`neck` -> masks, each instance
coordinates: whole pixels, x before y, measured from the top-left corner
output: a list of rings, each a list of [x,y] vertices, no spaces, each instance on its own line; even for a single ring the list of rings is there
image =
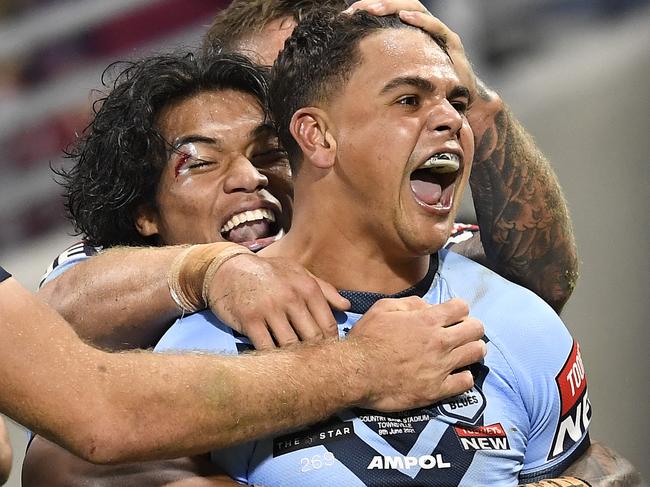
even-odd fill
[[[413,286],[426,275],[429,265],[429,255],[419,256],[409,255],[403,250],[390,249],[385,239],[378,241],[360,216],[349,210],[350,207],[338,208],[337,201],[343,201],[326,192],[313,193],[311,198],[304,198],[300,191],[296,189],[294,211],[291,230],[282,240],[263,250],[261,255],[270,256],[281,256],[300,263],[316,276],[330,283],[338,289],[359,290],[387,294],[393,294]],[[327,206],[322,204],[313,194],[328,194]]]

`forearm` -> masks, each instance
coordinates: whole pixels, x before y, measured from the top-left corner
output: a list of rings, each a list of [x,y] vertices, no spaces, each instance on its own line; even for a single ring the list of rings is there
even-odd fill
[[[111,387],[105,396],[105,404],[98,405],[98,409],[104,409],[111,404],[121,404],[114,418],[106,417],[106,428],[124,441],[116,451],[107,453],[102,462],[115,462],[114,455],[124,455],[125,444],[135,449],[129,456],[131,460],[146,460],[152,458],[171,458],[184,454],[193,454],[224,447],[284,430],[324,420],[336,411],[361,403],[363,398],[365,374],[355,347],[355,341],[341,342],[332,340],[318,345],[302,345],[294,349],[236,357],[184,356],[137,357],[134,364],[146,379],[124,383],[110,379]],[[121,363],[106,366],[107,377],[122,377]],[[115,424],[125,418],[123,432],[115,433]],[[170,411],[184,411],[183,415],[171,414]],[[146,403],[146,419],[141,413]]]
[[[169,325],[180,314],[170,295],[167,283],[168,272],[175,257],[182,251],[183,247],[137,248],[125,248],[109,249],[73,267],[43,287],[38,293],[40,297],[62,315],[82,338],[96,345],[116,350],[135,348],[146,348],[154,345]]]
[[[595,442],[590,447],[584,455],[564,472],[565,475],[578,477],[586,480],[593,487],[630,487],[644,485],[639,473],[629,461],[611,449],[599,443]]]
[[[13,456],[8,434],[5,423],[2,417],[0,417],[0,485],[4,484],[8,478],[11,470]]]
[[[633,487],[642,485],[641,477],[634,467],[624,458],[612,450],[598,443],[592,443],[587,451],[567,469],[563,472],[563,476],[557,479],[549,479],[525,485],[537,487]]]
[[[478,91],[480,95],[470,110],[469,120],[475,133],[476,152],[470,182],[484,249],[490,267],[506,277],[534,291],[559,311],[571,294],[577,279],[577,250],[566,204],[556,177],[549,163],[523,128],[497,95],[481,86]]]
[[[527,484],[522,484],[520,487],[585,487],[591,487],[591,484],[587,483],[579,478],[569,477],[564,476],[558,478],[542,480],[541,481]]]
[[[337,410],[359,403],[367,392],[367,373],[364,355],[356,352],[357,340],[328,341],[318,346],[306,346],[287,351],[239,357],[189,355],[175,356],[143,352],[105,353],[84,344],[58,315],[11,279],[1,284],[0,301],[0,372],[0,391],[0,409],[24,425],[89,460],[102,463],[171,458],[203,452],[291,427],[299,426],[323,419]]]

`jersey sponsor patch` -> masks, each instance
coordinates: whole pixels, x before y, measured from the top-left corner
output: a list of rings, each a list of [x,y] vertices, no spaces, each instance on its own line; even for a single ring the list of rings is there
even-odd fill
[[[384,456],[378,455],[374,456],[372,460],[368,466],[368,470],[377,469],[381,470],[388,469],[397,470],[401,471],[415,469],[421,469],[428,470],[436,468],[441,469],[451,468],[451,463],[444,460],[443,455],[439,453],[434,455],[410,456]]]
[[[484,412],[486,404],[485,396],[480,386],[476,385],[466,392],[448,399],[440,403],[438,407],[441,414],[454,419],[470,424],[475,424]]]
[[[480,426],[471,428],[459,426],[454,427],[455,432],[461,444],[465,450],[509,450],[510,448],[506,432],[500,423],[495,423],[490,425]]]
[[[552,460],[569,449],[583,438],[587,431],[592,416],[591,404],[588,397],[587,381],[584,367],[581,356],[579,344],[574,341],[570,354],[562,369],[555,379],[560,397],[561,410],[558,425],[556,429],[552,446],[547,459]]]
[[[277,457],[281,455],[302,449],[324,444],[354,435],[354,424],[350,421],[344,422],[328,423],[318,428],[311,428],[307,431],[303,430],[279,437],[274,438],[273,443],[273,458]]]

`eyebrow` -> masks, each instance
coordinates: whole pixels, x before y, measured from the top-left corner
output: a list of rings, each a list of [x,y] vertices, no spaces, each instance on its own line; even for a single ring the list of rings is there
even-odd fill
[[[189,143],[203,143],[211,145],[215,147],[219,150],[223,147],[223,138],[210,137],[198,134],[188,134],[186,135],[180,136],[175,139],[172,144],[173,149],[176,150]],[[272,124],[264,122],[257,126],[249,132],[249,137],[256,138],[270,134],[277,135],[275,128]]]
[[[391,80],[384,86],[380,92],[380,94],[384,94],[401,87],[408,86],[416,88],[426,92],[431,93],[435,91],[435,87],[433,83],[427,79],[419,76],[405,76],[403,77],[398,77]],[[468,88],[462,85],[456,85],[451,91],[447,98],[456,98],[463,97],[470,98],[470,93]]]
[[[449,98],[461,98],[463,97],[468,99],[469,100],[471,99],[470,92],[468,88],[464,86],[460,85],[458,85],[453,88],[448,97]]]
[[[182,136],[178,137],[173,141],[172,145],[175,150],[189,143],[194,143],[196,142],[209,144],[221,149],[223,145],[222,140],[218,138],[210,137],[198,134],[189,134]]]
[[[397,88],[404,86],[409,86],[420,89],[427,92],[433,92],[435,89],[434,85],[428,80],[424,78],[417,76],[404,76],[402,77],[398,77],[391,80],[381,89],[380,94],[384,94]]]
[[[277,132],[275,126],[268,122],[264,122],[257,126],[250,133],[251,138],[257,138],[262,136],[266,136],[270,134],[276,136],[277,136]]]

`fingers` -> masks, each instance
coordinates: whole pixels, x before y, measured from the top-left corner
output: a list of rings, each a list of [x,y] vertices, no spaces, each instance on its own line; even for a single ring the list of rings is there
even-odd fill
[[[422,312],[422,319],[428,320],[432,325],[447,327],[459,323],[467,317],[469,313],[469,307],[464,301],[457,298],[455,298],[437,305],[428,305],[427,309]]]
[[[427,13],[409,10],[401,10],[399,14],[400,19],[409,24],[415,27],[417,27],[431,34],[438,34],[447,37],[452,33],[451,29],[439,19],[427,12]]]
[[[437,34],[445,37],[450,44],[450,48],[460,44],[458,36],[445,24],[439,19],[432,15],[422,3],[416,0],[361,0],[354,3],[347,9],[343,12],[350,14],[360,10],[364,10],[373,15],[382,16],[394,14],[398,14],[401,20],[409,24],[422,29],[432,34]]]
[[[378,301],[371,307],[369,311],[382,312],[415,311],[428,309],[431,306],[417,296],[409,296],[411,297],[399,298],[385,298]]]
[[[276,348],[275,343],[265,322],[257,322],[251,325],[245,332],[246,335],[257,350],[268,350]]]
[[[289,317],[282,313],[276,313],[266,317],[266,323],[271,334],[274,337],[276,345],[281,346],[279,347],[288,346],[296,343],[300,340],[297,331],[290,321]]]
[[[321,339],[327,334],[328,337],[335,336],[334,330],[337,326],[331,327],[334,319],[325,303],[325,306],[330,315],[329,320],[326,315],[321,318],[321,323],[317,323],[316,316],[314,316],[311,310],[307,308],[305,303],[298,303],[289,309],[289,319],[295,331],[302,341],[307,341]]]
[[[308,317],[313,318],[315,324],[321,333],[321,337],[333,338],[338,336],[338,326],[330,308],[326,301],[323,299],[311,299],[308,303],[308,311],[307,313]]]
[[[477,340],[458,347],[451,351],[449,357],[449,363],[451,364],[452,370],[456,371],[473,364],[480,362],[485,357],[487,350],[487,345],[481,340]]]
[[[310,273],[309,273],[315,280],[319,286],[323,295],[331,307],[335,309],[340,311],[344,311],[349,309],[351,304],[347,299],[340,295],[334,286],[323,280],[314,276]]]
[[[465,319],[461,322],[452,326],[446,328],[445,332],[447,333],[450,346],[454,348],[470,342],[479,340],[484,336],[485,332],[483,324],[478,319],[469,317]]]
[[[352,4],[349,8],[344,11],[346,13],[353,13],[359,10],[364,10],[373,15],[381,16],[394,14],[402,10],[410,10],[422,12],[428,12],[425,6],[420,2],[416,0],[361,0]]]
[[[469,370],[464,370],[462,371],[454,372],[445,378],[442,383],[440,389],[440,399],[445,399],[465,392],[475,385],[473,377]]]

